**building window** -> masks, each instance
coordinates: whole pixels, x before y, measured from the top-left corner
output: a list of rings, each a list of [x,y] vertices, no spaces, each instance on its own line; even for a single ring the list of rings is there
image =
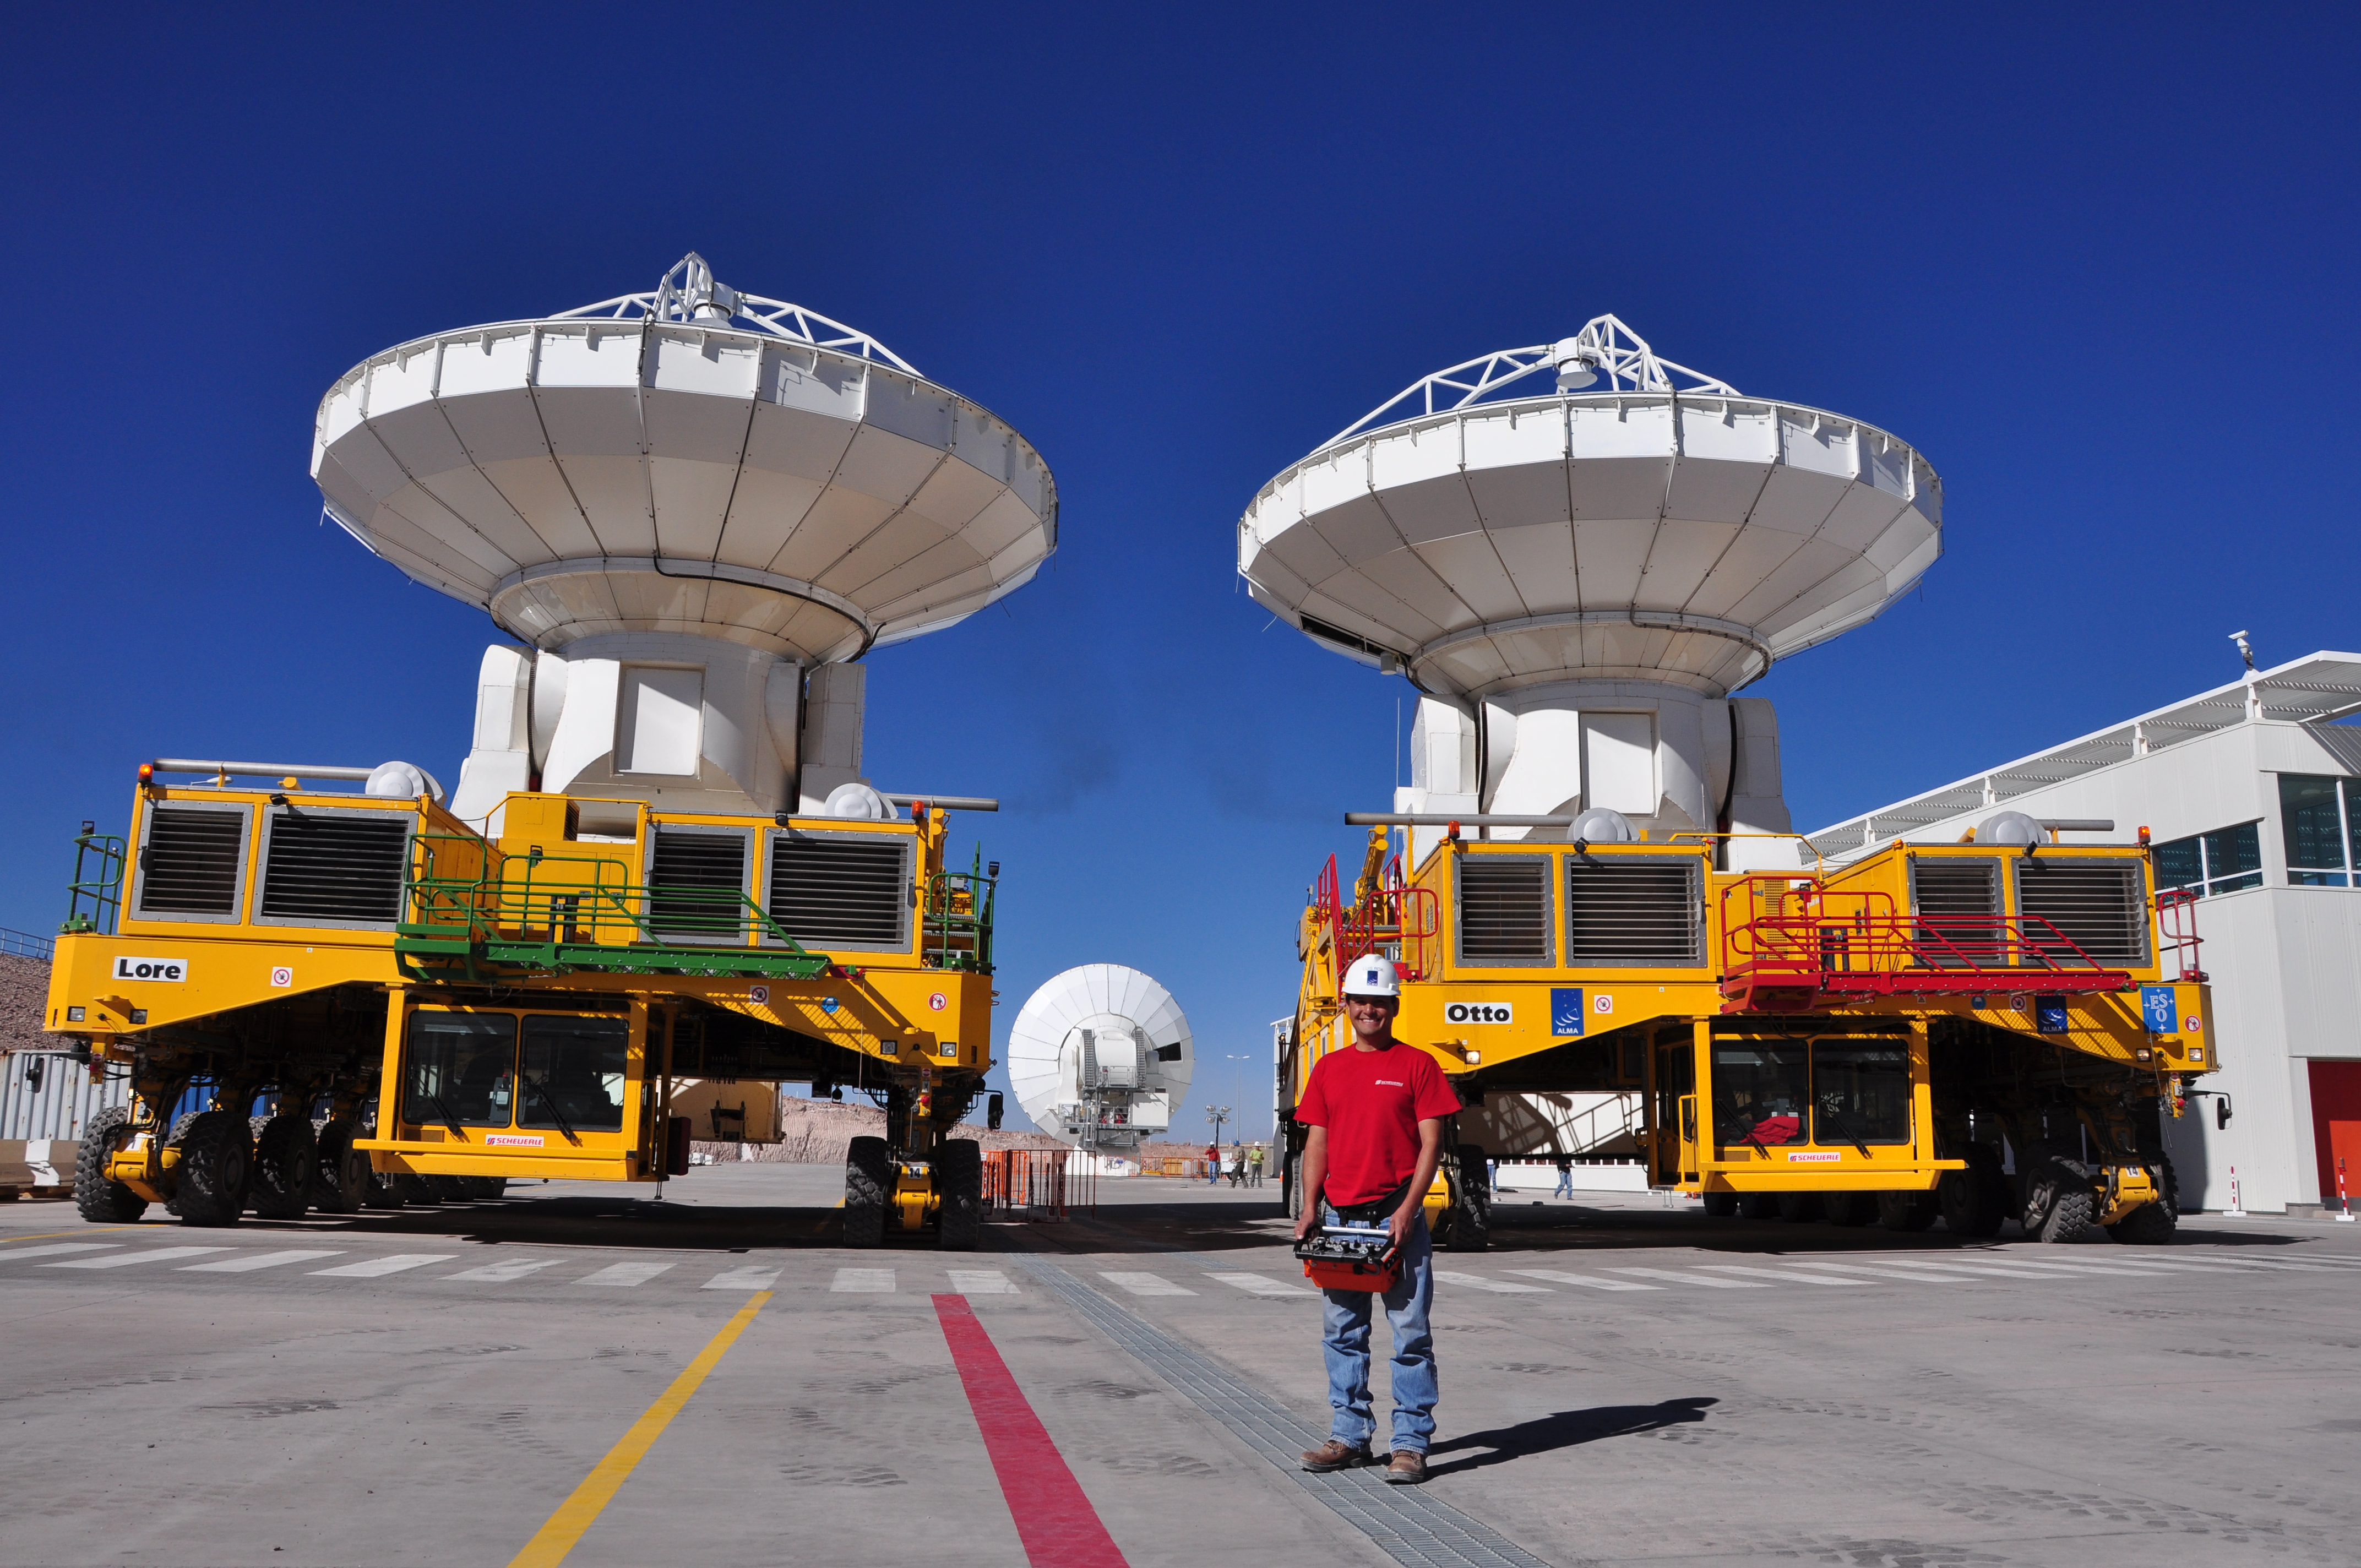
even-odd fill
[[[2189,888],[2204,896],[2257,887],[2262,885],[2259,824],[2252,822],[2156,845],[2153,852],[2158,890]]]
[[[2361,828],[2361,793],[2356,790],[2356,780],[2338,777],[2281,774],[2279,782],[2290,883],[2293,885],[2353,886],[2361,851],[2354,837]]]

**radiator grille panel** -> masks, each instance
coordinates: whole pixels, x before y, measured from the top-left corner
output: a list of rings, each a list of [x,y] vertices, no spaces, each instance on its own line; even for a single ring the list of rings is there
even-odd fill
[[[2147,927],[2140,865],[2135,861],[2043,860],[2037,857],[2017,861],[2016,877],[2018,914],[2026,918],[2026,943],[2038,949],[2046,945],[2068,962],[2076,961],[2051,936],[2049,927],[2101,963],[2136,966],[2147,961]],[[2037,916],[2048,922],[2048,927],[2031,920]]]
[[[1991,857],[1913,860],[1911,867],[1911,891],[1919,947],[1930,965],[1953,968],[2004,963],[1996,917],[2001,914],[1997,861]]]
[[[902,950],[909,946],[906,919],[911,901],[907,842],[878,836],[867,842],[848,839],[801,839],[777,835],[773,839],[768,911],[798,944],[822,950],[847,948]]]
[[[354,815],[299,811],[275,812],[269,823],[258,910],[260,917],[270,920],[389,925],[399,919],[410,816],[388,811]]]
[[[1700,863],[1696,861],[1635,862],[1624,858],[1570,856],[1567,861],[1568,964],[1693,966],[1703,962]]]
[[[157,806],[150,814],[148,841],[142,851],[139,915],[236,917],[241,872],[245,812]]]
[[[1458,861],[1458,959],[1462,964],[1547,963],[1551,955],[1551,919],[1547,860],[1542,857],[1469,855]]]
[[[745,834],[695,832],[657,828],[649,878],[651,923],[658,936],[709,944],[731,944],[744,942],[748,916],[743,905],[748,839]]]

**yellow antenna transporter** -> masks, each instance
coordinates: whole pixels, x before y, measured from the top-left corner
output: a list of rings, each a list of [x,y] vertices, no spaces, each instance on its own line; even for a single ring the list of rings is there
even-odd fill
[[[318,411],[313,468],[331,519],[414,580],[481,608],[514,640],[483,654],[472,747],[452,792],[410,763],[349,768],[167,759],[142,767],[124,836],[85,831],[46,1018],[102,1075],[127,1075],[133,1095],[84,1132],[75,1194],[85,1219],[117,1223],[163,1201],[191,1225],[235,1224],[247,1205],[273,1217],[494,1190],[510,1176],[655,1182],[687,1171],[690,1139],[775,1140],[777,1082],[872,1096],[886,1112],[886,1136],[854,1140],[847,1175],[846,1241],[876,1244],[888,1225],[974,1246],[983,1190],[977,1144],[951,1138],[990,1068],[995,864],[948,864],[949,814],[995,801],[877,789],[862,773],[864,652],[951,624],[1027,583],[1056,546],[1057,490],[1038,453],[994,414],[929,381],[875,340],[796,306],[729,290],[692,254],[655,289],[549,317],[445,332],[377,354],[332,387]]]
[[[1257,599],[1320,643],[1418,687],[1411,780],[1388,810],[1345,816],[1371,830],[1356,874],[1321,872],[1295,934],[1302,976],[1293,1014],[1275,1026],[1290,1209],[1302,1134],[1290,1112],[1318,1057],[1350,1044],[1335,979],[1361,953],[1385,953],[1405,980],[1397,1035],[1430,1052],[1461,1091],[1456,1151],[1429,1200],[1447,1245],[1486,1245],[1489,1158],[1633,1157],[1653,1187],[1701,1195],[1708,1211],[1992,1234],[2013,1220],[2040,1240],[2069,1241],[2096,1223],[2125,1243],[2169,1240],[2178,1217],[2160,1117],[2182,1113],[2186,1080],[2220,1065],[2189,896],[2157,894],[2146,842],[2062,840],[2115,828],[1996,812],[1965,843],[1885,843],[1834,870],[1790,830],[1772,705],[1734,695],[1780,660],[1874,618],[1940,555],[1941,484],[1925,458],[1894,436],[1849,417],[1755,396],[1664,359],[1609,314],[1567,339],[1476,358],[1418,381],[1265,485],[1238,523],[1239,568]]]

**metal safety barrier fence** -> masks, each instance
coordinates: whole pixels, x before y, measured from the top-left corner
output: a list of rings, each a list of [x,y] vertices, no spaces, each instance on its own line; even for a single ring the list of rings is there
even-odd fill
[[[1092,1162],[1068,1148],[1051,1149],[1001,1149],[983,1152],[983,1196],[987,1212],[1031,1222],[1060,1222],[1074,1214],[1095,1212],[1097,1174]]]

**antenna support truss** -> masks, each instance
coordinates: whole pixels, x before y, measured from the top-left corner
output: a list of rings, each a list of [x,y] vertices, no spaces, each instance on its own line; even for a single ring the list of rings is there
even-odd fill
[[[1556,390],[1568,393],[1595,387],[1596,394],[1692,392],[1728,396],[1741,396],[1730,385],[1656,356],[1645,341],[1610,313],[1592,319],[1576,335],[1554,343],[1497,352],[1438,371],[1414,383],[1323,444],[1330,446],[1369,429],[1401,420],[1453,411],[1487,400],[1505,388],[1547,369],[1556,371]]]
[[[605,318],[709,325],[719,328],[751,327],[770,335],[870,360],[881,361],[916,376],[921,372],[873,337],[795,304],[736,291],[716,280],[710,267],[700,255],[693,251],[665,273],[655,291],[621,296],[557,313],[553,319]]]

